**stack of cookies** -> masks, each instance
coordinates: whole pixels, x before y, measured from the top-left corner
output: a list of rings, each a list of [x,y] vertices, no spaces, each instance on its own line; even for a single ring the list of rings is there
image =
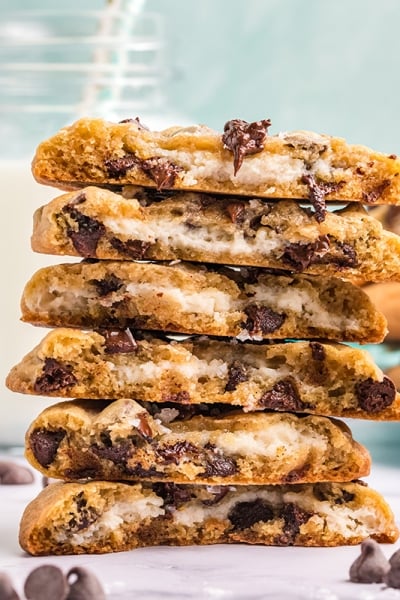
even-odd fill
[[[370,456],[338,417],[381,420],[400,419],[400,395],[365,351],[341,342],[380,343],[386,334],[386,322],[359,284],[400,279],[400,238],[384,229],[362,204],[395,204],[400,197],[400,160],[339,139],[302,131],[268,136],[269,120],[252,123],[236,120],[226,123],[223,135],[203,126],[151,132],[136,119],[117,124],[84,118],[39,146],[32,167],[37,181],[70,191],[35,212],[32,250],[49,254],[79,256],[84,260],[40,269],[27,284],[22,297],[22,320],[54,329],[10,373],[7,382],[11,390],[65,399],[48,407],[34,421],[26,434],[26,455],[30,463],[47,477],[63,480],[48,486],[26,508],[20,527],[21,546],[33,555],[116,551],[157,544],[201,544],[242,542],[271,545],[329,546],[358,543],[369,536],[386,543],[396,541],[398,533],[391,510],[383,498],[358,479],[369,474]],[[326,202],[340,201],[345,206],[328,212]]]

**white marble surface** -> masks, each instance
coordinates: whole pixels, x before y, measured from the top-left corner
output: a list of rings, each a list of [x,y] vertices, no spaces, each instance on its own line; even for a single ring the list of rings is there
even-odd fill
[[[182,600],[190,599],[203,600],[262,600],[266,599],[299,600],[400,600],[400,590],[389,589],[380,584],[363,585],[350,583],[348,579],[348,567],[359,554],[359,547],[325,548],[301,548],[255,547],[242,545],[177,548],[161,547],[97,556],[76,556],[35,558],[26,555],[18,546],[18,525],[21,514],[29,500],[37,494],[41,487],[40,478],[34,484],[21,486],[0,486],[0,571],[5,571],[11,576],[18,592],[22,593],[23,582],[30,571],[40,564],[56,564],[65,572],[73,566],[79,565],[91,569],[102,582],[109,600],[130,599],[151,600],[165,599]],[[386,496],[400,523],[400,469],[375,466],[368,480],[369,484]],[[382,545],[383,550],[387,557],[400,547],[399,542],[394,545]]]

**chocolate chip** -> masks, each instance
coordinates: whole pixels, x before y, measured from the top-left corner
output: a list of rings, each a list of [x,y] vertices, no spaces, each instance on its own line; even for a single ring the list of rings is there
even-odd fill
[[[342,489],[332,488],[329,484],[323,483],[316,483],[313,488],[313,493],[316,499],[322,502],[328,501],[337,505],[345,504],[354,500],[355,496],[356,495],[343,488]]]
[[[113,274],[110,274],[100,280],[93,279],[89,280],[89,284],[94,285],[96,288],[97,293],[99,297],[103,297],[109,294],[117,291],[123,287],[123,281]]]
[[[130,123],[136,123],[138,130],[143,130],[150,131],[149,127],[148,127],[142,123],[141,122],[138,116],[133,119],[134,118],[127,118],[120,121],[119,120],[119,124]]]
[[[244,311],[248,318],[245,324],[245,327],[250,335],[268,334],[274,332],[280,328],[286,319],[286,315],[275,312],[271,308],[257,304],[251,304],[246,307]]]
[[[235,390],[239,384],[248,380],[248,376],[245,368],[243,364],[238,360],[234,360],[228,367],[228,380],[225,387],[225,392],[231,392]]]
[[[71,387],[77,384],[77,380],[72,371],[72,367],[61,362],[55,359],[46,357],[45,360],[41,376],[37,378],[34,384],[34,388],[35,392],[46,395],[46,394],[66,388]]]
[[[292,470],[284,477],[283,482],[284,483],[295,483],[299,481],[304,479],[308,472],[310,468],[310,465],[306,464],[301,467]]]
[[[33,430],[29,438],[29,444],[34,456],[40,465],[47,468],[55,459],[59,446],[66,434],[65,429],[50,430],[42,428],[38,428]]]
[[[101,479],[98,468],[93,467],[83,467],[85,468],[73,469],[65,469],[63,472],[65,478],[71,480],[98,479]]]
[[[105,226],[98,220],[83,214],[75,208],[77,203],[82,203],[87,197],[83,195],[77,197],[74,201],[63,207],[63,212],[67,214],[78,226],[78,231],[68,226],[66,232],[78,254],[86,258],[95,257],[98,243],[100,239],[106,232]],[[83,197],[84,199],[78,200]]]
[[[389,560],[390,570],[385,574],[383,578],[383,582],[388,586],[396,589],[400,589],[400,552],[398,549],[391,557]]]
[[[172,508],[178,508],[182,505],[191,500],[192,494],[189,487],[172,483],[157,482],[153,484],[153,488],[154,492],[164,500],[164,506]]]
[[[227,477],[235,474],[238,470],[235,460],[224,455],[221,450],[209,443],[204,447],[207,451],[206,458],[206,466],[203,474],[207,477]]]
[[[136,352],[138,348],[138,346],[130,330],[131,329],[119,330],[112,330],[106,329],[98,331],[104,338],[104,352],[107,354],[122,354]]]
[[[330,262],[335,264],[340,267],[347,267],[354,268],[358,266],[358,260],[356,250],[351,245],[337,241],[336,244],[336,248],[337,252],[330,257]]]
[[[68,590],[68,584],[61,570],[57,567],[53,565],[42,565],[31,571],[26,580],[24,586],[24,592],[27,600],[63,600],[67,598]]]
[[[19,596],[13,587],[11,578],[6,573],[0,572],[0,596],[1,600],[20,600]]]
[[[324,361],[326,357],[326,352],[324,346],[318,342],[311,342],[310,341],[309,346],[311,350],[311,353],[313,360],[318,361]]]
[[[362,193],[362,198],[365,203],[372,204],[376,202],[380,198],[387,187],[390,186],[391,182],[388,178],[379,184],[373,187],[369,190]]]
[[[233,506],[228,515],[228,519],[232,522],[234,529],[241,530],[249,528],[259,522],[266,522],[271,521],[274,517],[274,513],[268,502],[259,498],[255,500],[247,502],[240,502]]]
[[[163,393],[162,396],[162,402],[172,402],[185,404],[190,402],[190,396],[189,392],[185,391],[178,391],[180,392],[172,393]]]
[[[266,119],[250,123],[240,119],[234,119],[225,123],[223,136],[222,137],[223,146],[234,154],[234,175],[236,175],[242,164],[245,156],[260,152],[264,147],[264,141],[267,135],[268,128],[271,124],[270,120]]]
[[[370,538],[361,542],[361,555],[354,561],[349,570],[349,575],[350,581],[357,583],[379,583],[383,582],[384,577],[390,569],[389,561],[386,559],[378,543]]]
[[[294,412],[299,412],[303,411],[306,405],[301,400],[295,384],[287,378],[278,382],[273,386],[271,390],[265,391],[262,395],[259,401],[259,405],[272,410]]]
[[[174,187],[177,175],[182,171],[182,168],[162,157],[152,157],[145,160],[140,160],[139,165],[143,172],[145,172],[156,184],[158,190]]]
[[[232,223],[240,225],[244,223],[245,217],[245,207],[244,203],[240,202],[233,202],[235,203],[230,203],[226,205],[226,211],[231,219]]]
[[[395,160],[397,159],[397,155],[395,154],[391,154],[387,156],[389,157],[387,158]]]
[[[152,441],[153,437],[153,433],[148,421],[148,416],[146,412],[143,413],[138,415],[137,418],[139,422],[136,426],[136,428],[139,434],[147,441]]]
[[[26,467],[19,464],[15,462],[6,460],[0,460],[0,484],[5,485],[11,485],[28,484],[32,483],[34,479],[32,471]]]
[[[156,452],[158,456],[160,456],[164,464],[173,464],[178,465],[182,458],[188,457],[193,458],[193,455],[199,455],[199,449],[189,442],[185,441],[179,441],[174,444],[164,445],[156,448]]]
[[[75,533],[87,528],[93,523],[97,521],[99,515],[94,507],[88,505],[87,499],[85,498],[83,490],[77,494],[73,499],[75,506],[75,510],[76,514],[70,513],[72,516],[68,523],[68,527],[71,533]]]
[[[109,460],[120,468],[126,468],[127,461],[132,454],[133,448],[131,441],[124,440],[114,443],[113,444],[108,434],[103,434],[101,437],[102,445],[96,444],[92,444],[90,448],[92,452],[101,458]]]
[[[388,377],[384,377],[383,381],[376,381],[370,378],[356,384],[355,389],[356,394],[360,407],[369,413],[377,413],[390,406],[393,402],[396,396],[396,389],[394,384]]]
[[[133,260],[141,260],[145,258],[146,252],[151,245],[151,243],[140,240],[134,240],[130,239],[125,241],[123,241],[115,237],[110,239],[110,245],[121,254],[126,256]]]
[[[299,507],[299,506],[293,503],[289,503],[284,505],[280,513],[280,518],[283,518],[284,522],[283,529],[283,533],[276,538],[275,542],[276,544],[286,546],[294,544],[297,536],[299,534],[301,525],[307,522],[311,518],[312,514]]]
[[[289,265],[296,271],[300,273],[316,262],[330,249],[330,242],[328,236],[321,234],[315,242],[305,243],[291,243],[286,246],[281,258],[285,264]]]
[[[109,159],[104,162],[104,165],[107,171],[109,177],[114,179],[118,179],[125,175],[128,170],[135,166],[138,166],[139,160],[134,154],[126,154],[125,156],[114,159]]]
[[[102,586],[96,576],[88,570],[82,567],[72,567],[67,574],[67,580],[70,586],[68,595],[66,600],[105,600],[106,596]]]
[[[320,223],[325,220],[326,210],[325,196],[339,190],[344,184],[344,182],[329,182],[317,181],[313,174],[305,174],[302,178],[303,183],[307,184],[309,191],[309,199],[315,211],[314,216],[317,221]]]

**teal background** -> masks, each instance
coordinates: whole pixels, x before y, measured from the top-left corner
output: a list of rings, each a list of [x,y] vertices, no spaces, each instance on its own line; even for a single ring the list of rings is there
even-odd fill
[[[399,96],[400,92],[400,0],[394,0],[194,0],[148,0],[144,5],[145,10],[159,13],[162,17],[165,45],[163,55],[162,88],[163,103],[159,109],[165,121],[171,123],[203,122],[221,131],[226,121],[234,117],[251,121],[266,118],[273,120],[270,132],[294,129],[308,129],[345,137],[349,142],[366,144],[384,152],[400,154]],[[400,447],[400,424],[351,421],[350,425],[356,438],[368,445],[375,460],[396,464]],[[100,9],[106,5],[102,0],[57,2],[53,0],[2,0],[0,7],[0,29],[7,11],[27,9],[58,9],[78,12],[83,9]],[[400,353],[382,347],[369,347],[381,367],[391,366],[400,360]],[[4,61],[4,55],[0,44],[0,63]],[[31,138],[32,148],[40,140]],[[3,136],[3,150],[9,136]],[[125,116],[137,116],[133,105],[132,113]]]

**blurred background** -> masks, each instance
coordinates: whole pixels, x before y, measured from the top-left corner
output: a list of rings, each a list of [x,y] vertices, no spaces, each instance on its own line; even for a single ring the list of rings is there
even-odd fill
[[[153,129],[176,124],[205,123],[221,131],[228,119],[239,118],[251,121],[269,117],[272,121],[271,134],[280,130],[310,129],[347,138],[349,142],[366,144],[386,153],[400,154],[400,120],[398,116],[400,81],[400,2],[396,0],[307,0],[201,0],[117,0],[113,2],[102,0],[57,2],[50,0],[2,0],[0,7],[0,192],[2,220],[6,225],[0,248],[3,258],[1,269],[2,290],[0,375],[3,380],[10,367],[44,334],[19,323],[19,298],[24,284],[36,268],[58,260],[31,254],[29,242],[33,209],[56,195],[55,191],[33,183],[28,167],[37,143],[82,115],[98,115],[112,120],[138,116]],[[25,398],[9,393],[1,383],[0,414],[0,445],[22,445],[24,431],[42,406],[49,404],[47,399]],[[351,421],[351,426],[358,439],[367,444],[376,460],[395,463],[400,445],[400,423],[383,424]],[[391,344],[370,349],[383,369],[397,366],[400,356],[396,340]],[[396,295],[392,312],[396,318]]]

